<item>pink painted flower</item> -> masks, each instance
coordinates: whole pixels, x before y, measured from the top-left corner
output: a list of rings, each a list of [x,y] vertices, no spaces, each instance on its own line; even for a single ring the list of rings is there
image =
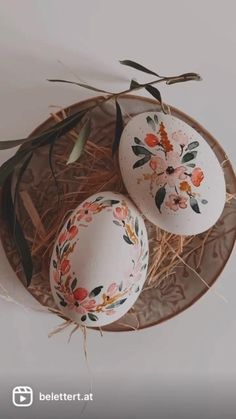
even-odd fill
[[[153,157],[151,160],[154,169],[155,166],[155,171],[157,174],[157,185],[163,185],[167,183],[170,187],[174,187],[177,180],[182,180],[186,179],[187,175],[185,174],[186,168],[181,165],[180,157],[177,152],[170,151],[166,160],[160,157]]]
[[[113,283],[108,287],[107,292],[107,296],[111,297],[115,295],[117,293],[118,289],[118,285],[115,283]]]
[[[116,311],[112,309],[108,309],[110,310],[106,310],[106,315],[110,316],[116,314]]]
[[[170,208],[171,210],[176,211],[180,208],[184,209],[187,208],[187,198],[183,197],[185,196],[174,194],[170,194],[169,196],[169,200],[165,203],[166,207]]]
[[[116,207],[113,212],[115,218],[119,220],[125,220],[127,217],[129,213],[129,211],[127,207],[125,206],[121,206],[123,207]]]
[[[60,280],[60,271],[58,270],[54,270],[53,273],[53,277],[55,282],[58,283]]]
[[[172,139],[182,147],[186,146],[188,144],[189,140],[189,139],[186,133],[185,133],[181,130],[177,130],[179,131],[175,131],[172,135]]]
[[[199,187],[204,178],[204,174],[202,170],[198,167],[196,167],[193,171],[191,175],[191,180],[194,186]]]
[[[88,311],[91,311],[95,309],[96,305],[97,305],[96,300],[87,300],[81,303],[82,307]]]
[[[92,215],[100,211],[100,205],[97,203],[85,202],[82,206],[82,208],[78,210],[77,215],[77,220],[79,221],[83,220],[88,223],[92,221]]]
[[[72,225],[69,229],[62,232],[59,237],[58,242],[60,246],[64,244],[66,240],[72,240],[78,233],[78,227],[74,225]]]

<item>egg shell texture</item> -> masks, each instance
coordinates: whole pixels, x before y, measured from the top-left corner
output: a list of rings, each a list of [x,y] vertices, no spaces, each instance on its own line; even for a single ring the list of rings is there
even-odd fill
[[[96,327],[105,325],[122,317],[132,306],[140,293],[146,277],[148,262],[148,241],[146,228],[143,220],[139,212],[129,199],[122,195],[110,192],[103,192],[94,195],[76,208],[62,229],[56,241],[52,255],[50,271],[50,279],[52,294],[60,310],[69,318],[83,325]]]
[[[200,233],[208,229],[214,225],[222,213],[225,204],[226,190],[223,170],[213,151],[203,137],[194,129],[178,118],[158,112],[145,112],[132,118],[125,127],[121,137],[119,149],[119,158],[121,173],[126,187],[130,195],[143,214],[154,224],[171,233],[183,235],[192,235]]]

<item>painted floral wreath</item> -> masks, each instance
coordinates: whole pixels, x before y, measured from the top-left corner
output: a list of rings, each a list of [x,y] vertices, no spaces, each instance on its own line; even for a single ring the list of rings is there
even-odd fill
[[[188,135],[181,130],[173,132],[170,139],[167,133],[165,125],[162,121],[159,123],[157,113],[152,119],[149,115],[146,119],[148,126],[152,128],[153,133],[147,133],[143,141],[134,136],[134,144],[132,147],[133,153],[141,158],[134,163],[133,170],[148,163],[152,172],[143,173],[143,178],[138,178],[138,183],[144,181],[149,181],[150,193],[155,199],[156,205],[160,212],[163,202],[166,207],[173,211],[188,208],[188,201],[193,211],[200,213],[199,201],[205,205],[208,201],[201,198],[199,193],[195,191],[193,187],[199,187],[204,179],[204,174],[202,169],[196,165],[196,160],[198,152],[199,142],[197,141],[189,142]],[[166,189],[166,185],[173,189],[173,193],[170,193],[167,197]],[[153,190],[157,185],[158,189],[154,196]],[[160,152],[164,154],[160,158]]]
[[[138,283],[141,278],[141,272],[147,268],[147,261],[148,251],[145,247],[143,239],[143,230],[140,228],[138,218],[133,217],[125,201],[111,200],[104,199],[103,197],[99,197],[94,201],[86,201],[69,220],[65,228],[60,235],[56,247],[56,256],[53,260],[53,276],[55,283],[54,287],[61,306],[66,307],[81,315],[81,322],[85,321],[88,317],[92,321],[98,321],[97,313],[103,312],[107,315],[111,315],[115,314],[115,309],[124,304],[129,294],[133,292],[139,292],[140,288]],[[136,261],[132,259],[133,264],[132,271],[127,279],[118,283],[112,282],[105,291],[103,286],[98,286],[90,291],[87,289],[78,286],[79,280],[76,275],[71,275],[71,267],[68,255],[73,252],[75,245],[78,240],[78,235],[80,226],[87,227],[93,221],[93,217],[105,209],[109,210],[114,206],[113,210],[114,224],[124,229],[123,239],[127,244],[139,247],[140,250]],[[78,228],[75,224],[76,220],[79,221]],[[119,204],[119,206],[114,205]]]

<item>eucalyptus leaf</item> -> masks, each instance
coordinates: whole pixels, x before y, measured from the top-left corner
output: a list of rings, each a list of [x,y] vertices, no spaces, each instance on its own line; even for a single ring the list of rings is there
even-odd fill
[[[195,80],[196,81],[200,81],[202,80],[200,75],[196,73],[186,73],[179,76],[171,78],[169,78],[166,82],[167,85],[170,85],[182,82],[191,81]]]
[[[131,90],[136,89],[140,87],[140,85],[136,80],[132,79],[130,83],[130,88]]]
[[[82,127],[80,131],[77,139],[75,143],[71,153],[67,162],[67,165],[71,164],[78,160],[81,155],[89,135],[91,130],[91,117],[89,117],[86,121]]]
[[[76,85],[80,87],[87,88],[85,89],[91,90],[97,92],[105,93],[107,94],[111,94],[113,93],[108,91],[86,84],[88,83],[80,83],[66,80],[58,79],[47,79],[47,81],[57,83],[64,83],[69,84]]]
[[[117,100],[116,101],[116,120],[115,131],[115,135],[112,147],[112,154],[114,155],[118,149],[122,132],[123,130],[123,123],[122,112],[119,104]]]
[[[160,102],[162,110],[164,113],[168,113],[167,112],[163,104],[161,94],[159,90],[155,87],[151,85],[146,85],[145,88],[154,98]]]
[[[24,233],[21,227],[17,217],[15,215],[14,207],[12,199],[11,186],[11,176],[9,176],[6,181],[3,187],[2,194],[2,214],[5,221],[9,229],[11,236],[14,241],[18,251],[26,279],[26,285],[29,286],[31,282],[33,270],[33,265],[30,250],[27,242],[25,238]]]
[[[151,70],[136,62],[131,60],[122,60],[118,62],[123,65],[128,66],[135,69],[155,76],[160,77],[157,73]]]

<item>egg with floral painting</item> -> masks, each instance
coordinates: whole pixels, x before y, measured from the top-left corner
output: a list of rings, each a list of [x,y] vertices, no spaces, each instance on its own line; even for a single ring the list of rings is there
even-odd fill
[[[207,230],[217,222],[224,208],[226,196],[226,189],[223,171],[217,157],[206,141],[197,131],[180,119],[170,115],[166,115],[160,112],[145,112],[134,117],[128,122],[122,133],[119,149],[119,160],[121,172],[126,188],[133,200],[148,220],[168,232],[183,235],[195,235]]]
[[[55,243],[51,260],[50,273],[50,283],[53,296],[57,305],[66,317],[82,325],[93,327],[99,327],[114,322],[123,316],[134,304],[140,293],[146,278],[149,254],[147,233],[143,219],[139,212],[129,199],[122,195],[110,192],[103,192],[92,196],[76,208],[62,229]]]

